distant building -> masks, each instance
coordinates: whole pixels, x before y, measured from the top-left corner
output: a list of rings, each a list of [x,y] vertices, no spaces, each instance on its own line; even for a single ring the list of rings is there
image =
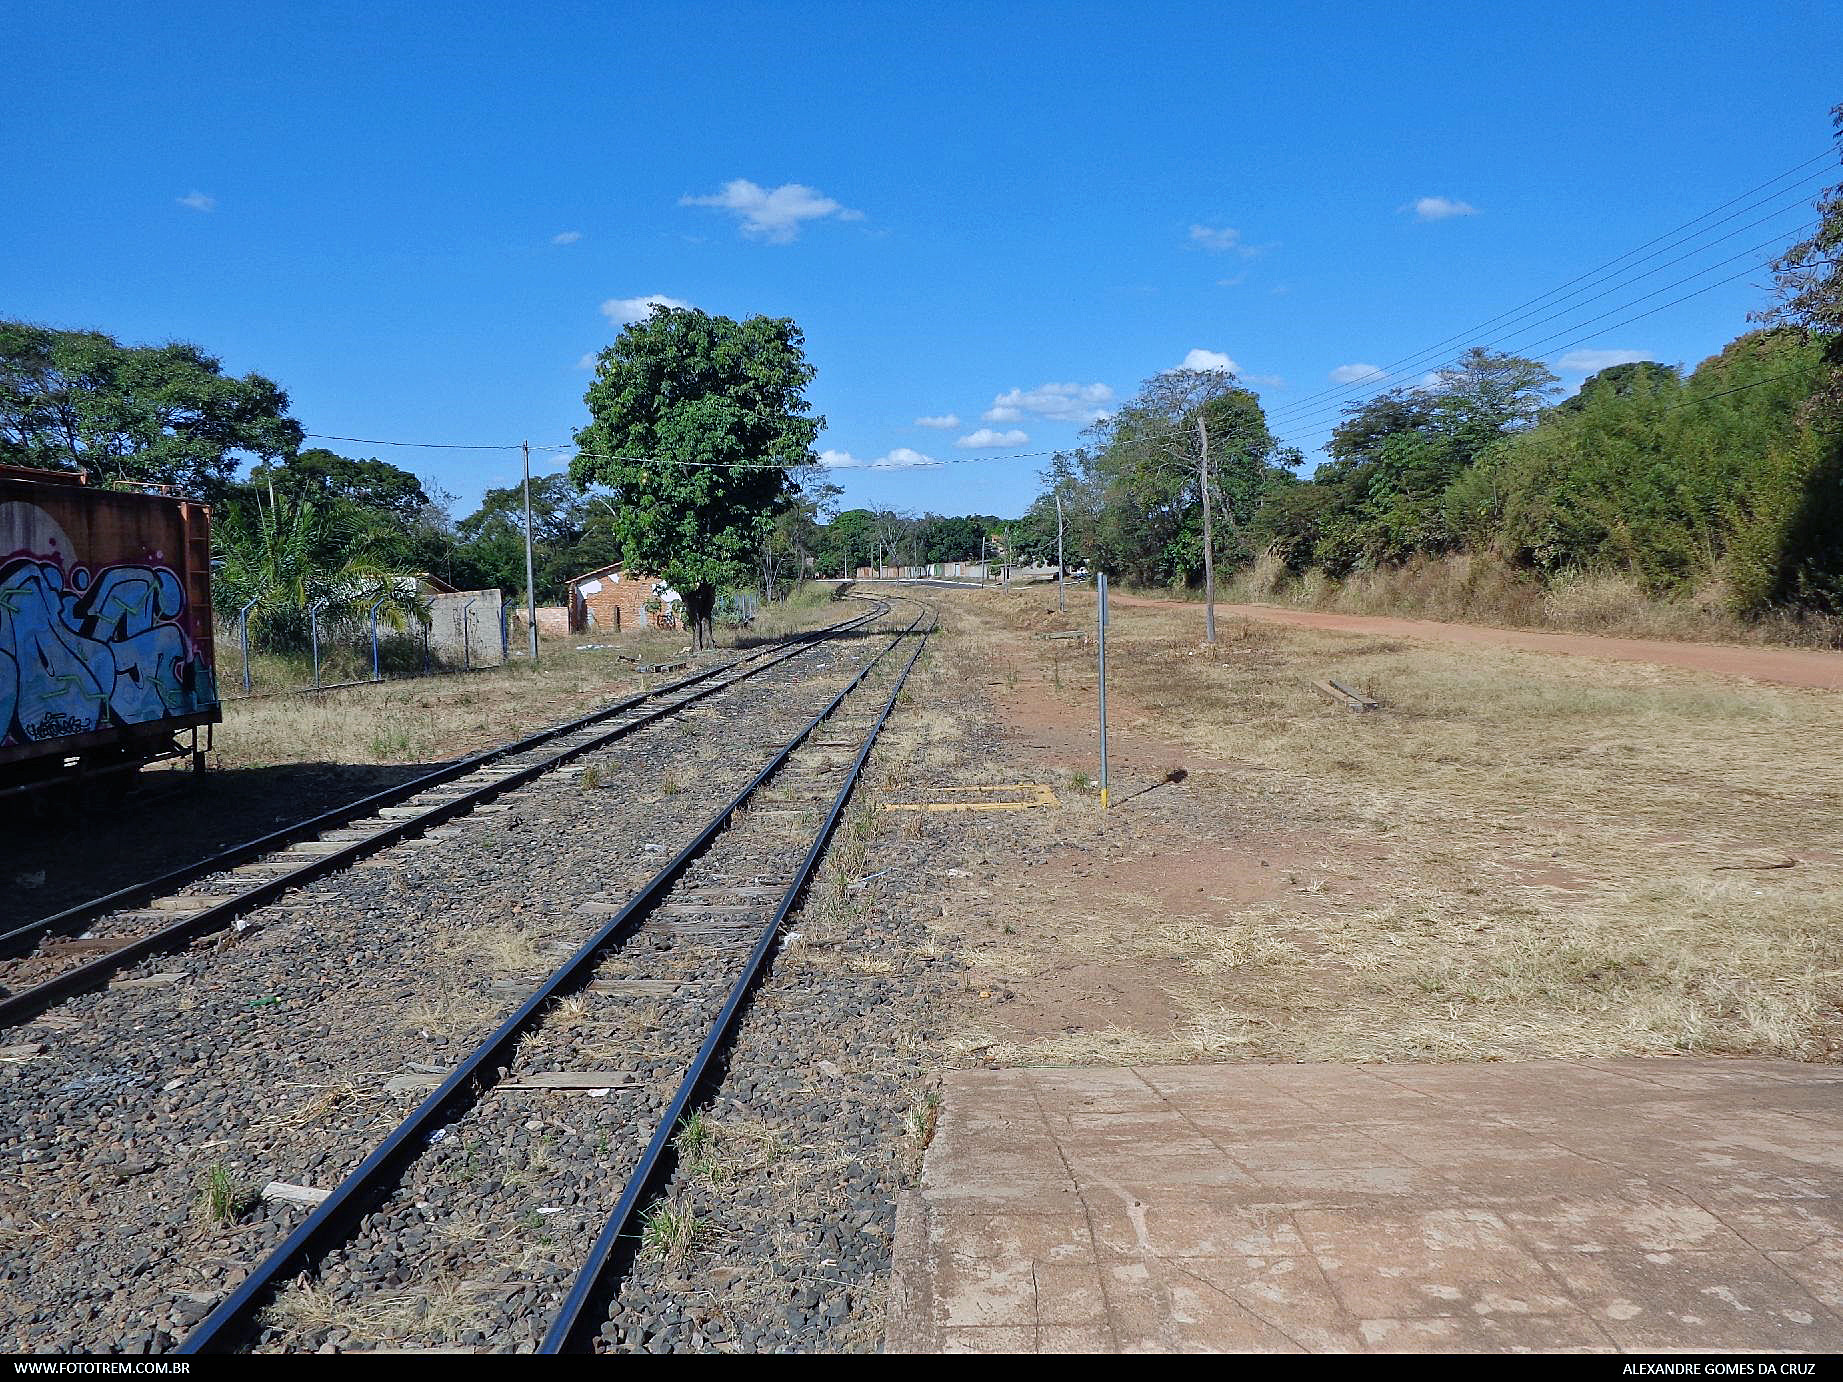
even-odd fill
[[[568,626],[571,633],[596,632],[610,634],[649,628],[674,629],[681,627],[679,612],[681,597],[657,577],[624,571],[619,562],[573,578],[569,583]]]

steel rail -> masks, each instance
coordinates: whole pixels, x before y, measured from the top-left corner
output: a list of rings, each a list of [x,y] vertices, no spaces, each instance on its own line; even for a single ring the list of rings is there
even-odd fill
[[[188,884],[355,820],[486,766],[625,712],[647,701],[708,680],[789,644],[805,644],[830,638],[868,622],[888,611],[887,601],[880,608],[824,628],[799,634],[681,679],[651,689],[513,741],[481,751],[365,797],[222,850],[206,858],[4,932],[0,932],[0,956],[22,953],[39,939],[76,930],[112,912],[130,909]]]
[[[526,1029],[560,995],[587,980],[601,951],[628,931],[671,889],[687,866],[716,840],[743,806],[926,616],[919,616],[868,663],[725,805],[612,917],[600,927],[569,957],[335,1188],[182,1342],[176,1353],[191,1354],[226,1351],[239,1343],[280,1282],[304,1270],[348,1236],[356,1222],[398,1178],[407,1161],[425,1145],[427,1136],[457,1116],[464,1101],[473,1102],[497,1081],[501,1057],[508,1057]]]
[[[300,865],[208,907],[180,915],[170,924],[31,987],[0,999],[0,1029],[21,1024],[62,999],[98,986],[132,963],[185,945],[196,937],[227,926],[237,915],[262,905],[301,885],[342,869],[405,838],[467,812],[486,800],[522,785],[567,762],[766,671],[810,649],[810,642],[783,651],[727,680],[713,682],[703,675],[691,680],[708,682],[685,696],[583,741],[579,741],[410,817],[392,821],[377,830],[325,854],[305,859]],[[828,630],[826,637],[836,636],[837,630],[879,617],[880,610]],[[663,692],[663,688],[628,702],[628,709]],[[612,709],[593,718],[603,719],[620,711]],[[546,731],[539,744],[558,736]],[[727,670],[745,659],[738,659],[718,670]]]
[[[622,1197],[604,1225],[538,1351],[549,1354],[590,1348],[593,1334],[583,1316],[590,1303],[607,1300],[632,1252],[615,1257],[639,1204],[654,1194],[669,1164],[668,1151],[682,1115],[697,1094],[713,1058],[727,1040],[740,1011],[754,987],[787,918],[801,898],[838,823],[875,744],[933,630],[931,625],[902,669],[876,722],[872,725],[802,863],[750,953],[723,1006],[662,1115],[646,1149],[628,1177]]]

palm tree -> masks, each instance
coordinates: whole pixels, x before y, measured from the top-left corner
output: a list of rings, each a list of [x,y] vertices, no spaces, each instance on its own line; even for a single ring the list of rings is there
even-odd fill
[[[311,609],[318,611],[321,628],[355,630],[366,622],[370,610],[381,602],[393,628],[426,625],[427,617],[415,593],[397,574],[385,571],[369,558],[367,538],[360,528],[337,510],[325,509],[304,498],[276,500],[273,490],[253,490],[254,505],[231,505],[216,535],[219,558],[214,574],[214,597],[221,616],[256,601],[250,618],[262,641],[273,648],[300,651],[308,646]]]

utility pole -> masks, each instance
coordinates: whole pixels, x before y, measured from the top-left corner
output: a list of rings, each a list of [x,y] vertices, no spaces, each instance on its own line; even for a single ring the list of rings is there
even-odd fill
[[[538,660],[538,632],[536,619],[530,465],[529,460],[529,444],[527,439],[522,445],[524,465],[525,555],[527,582],[527,604],[529,653],[534,668]]]
[[[1216,644],[1215,607],[1215,591],[1213,555],[1211,503],[1209,485],[1209,445],[1205,419],[1199,409],[1197,425],[1200,441],[1200,477],[1202,498],[1204,555],[1206,594],[1206,644]]]
[[[1106,687],[1106,645],[1108,622],[1108,605],[1107,582],[1104,572],[1096,571],[1097,602],[1098,711],[1099,717],[1099,801],[1101,811],[1106,812],[1110,807],[1109,784]]]
[[[1066,598],[1064,574],[1065,570],[1063,546],[1063,509],[1059,490],[1055,495],[1057,518],[1058,612],[1066,613]]]

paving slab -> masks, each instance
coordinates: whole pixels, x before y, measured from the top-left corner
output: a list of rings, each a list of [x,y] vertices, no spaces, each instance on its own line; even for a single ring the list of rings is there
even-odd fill
[[[890,1352],[1470,1352],[1843,1351],[1843,1068],[1758,1060],[1631,1059],[1434,1066],[1251,1065],[953,1072],[918,1187],[899,1203],[888,1342]]]

